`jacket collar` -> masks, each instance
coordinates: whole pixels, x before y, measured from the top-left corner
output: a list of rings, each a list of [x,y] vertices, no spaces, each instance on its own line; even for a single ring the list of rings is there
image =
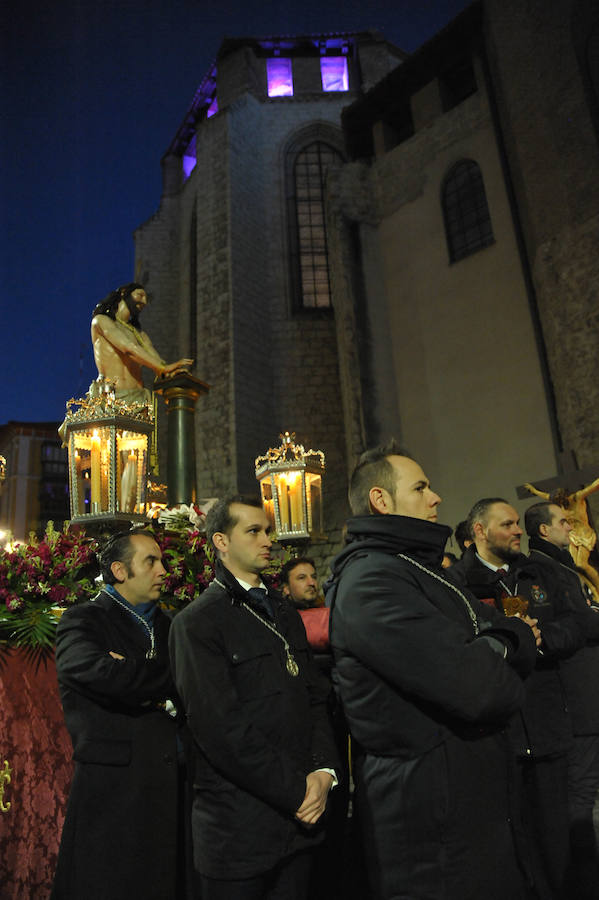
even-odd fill
[[[551,557],[555,561],[564,565],[573,570],[577,569],[576,568],[574,561],[568,550],[562,550],[550,542],[542,538],[537,536],[529,538],[529,546],[530,550],[537,551]]]
[[[432,566],[440,565],[446,543],[451,533],[451,528],[440,524],[410,517],[394,515],[371,515],[351,518],[347,524],[346,546],[334,561],[334,570],[342,568],[350,557],[357,553],[371,550],[392,554],[404,553]]]
[[[473,583],[494,583],[498,581],[501,576],[498,576],[496,572],[481,562],[476,553],[476,546],[472,543],[464,552],[461,558],[457,564],[467,575],[469,581]],[[532,565],[529,559],[523,554],[519,554],[507,564],[509,576],[518,575]]]
[[[216,562],[215,571],[216,580],[223,586],[230,597],[232,602],[237,604],[242,603],[248,603],[248,597],[246,591],[232,574],[223,564],[219,558]],[[260,576],[267,590],[269,598],[276,601],[280,601],[280,595],[272,587],[268,578],[262,575]]]

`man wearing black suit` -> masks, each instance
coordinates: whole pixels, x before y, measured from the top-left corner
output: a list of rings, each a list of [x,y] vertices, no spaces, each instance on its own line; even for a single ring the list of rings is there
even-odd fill
[[[470,512],[467,523],[475,543],[466,549],[461,559],[448,570],[448,577],[458,585],[468,587],[479,599],[487,601],[509,617],[518,610],[523,618],[532,617],[538,624],[541,640],[535,668],[526,681],[526,699],[519,716],[511,722],[510,735],[517,760],[525,801],[524,811],[536,850],[536,888],[538,896],[544,899],[561,897],[569,856],[567,797],[567,754],[573,743],[571,720],[566,702],[560,663],[582,646],[584,638],[580,620],[570,599],[558,590],[535,560],[527,558],[520,550],[522,532],[517,511],[501,497],[479,499]]]
[[[569,886],[571,895],[582,899],[599,897],[599,872],[597,847],[593,821],[593,810],[599,788],[599,696],[595,687],[599,681],[599,609],[588,599],[569,549],[569,534],[572,529],[565,510],[550,501],[543,501],[530,506],[525,513],[525,526],[529,539],[530,559],[540,568],[562,597],[574,606],[584,631],[585,645],[572,656],[561,661],[560,670],[572,723],[574,736],[573,745],[568,753],[568,798],[571,859],[570,876],[573,883]]]
[[[183,867],[177,865],[179,817],[176,724],[173,716],[175,691],[170,672],[168,653],[169,618],[156,606],[165,572],[161,560],[162,554],[151,534],[126,532],[112,537],[99,557],[105,588],[91,601],[66,609],[57,628],[56,665],[66,724],[72,738],[75,764],[52,895],[53,900],[128,900],[136,896],[158,900],[181,897]]]
[[[326,687],[316,670],[299,614],[292,604],[270,588],[261,574],[269,566],[271,545],[270,526],[259,499],[236,496],[221,499],[209,512],[206,523],[207,538],[218,553],[215,578],[210,587],[175,618],[169,639],[174,679],[183,702],[194,745],[194,796],[192,822],[195,865],[201,876],[201,900],[292,900],[304,900],[307,896],[312,850],[321,837],[319,825],[334,778],[335,748],[326,713]]]

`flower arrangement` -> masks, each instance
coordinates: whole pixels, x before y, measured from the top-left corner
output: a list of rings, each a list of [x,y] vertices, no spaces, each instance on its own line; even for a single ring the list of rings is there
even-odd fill
[[[97,592],[99,571],[96,555],[98,541],[86,535],[83,530],[68,530],[68,524],[63,532],[58,533],[50,522],[44,536],[40,541],[32,535],[29,542],[0,551],[0,652],[9,647],[21,647],[37,656],[53,650],[57,622],[65,608],[88,599]],[[208,586],[214,576],[214,555],[207,545],[203,527],[205,516],[198,507],[181,507],[163,511],[160,520],[148,523],[147,530],[152,532],[163,553],[163,560],[167,573],[164,582],[161,606],[174,612],[184,607]],[[283,559],[275,558],[266,572],[274,586],[278,588],[280,568],[288,554],[286,550]]]
[[[97,571],[95,560],[96,543],[82,532],[69,531],[57,532],[50,521],[43,539],[38,541],[32,534],[28,543],[0,551],[0,646],[24,647],[33,650],[47,651],[53,647],[55,628],[61,610],[75,603],[89,598],[94,590],[93,578]]]

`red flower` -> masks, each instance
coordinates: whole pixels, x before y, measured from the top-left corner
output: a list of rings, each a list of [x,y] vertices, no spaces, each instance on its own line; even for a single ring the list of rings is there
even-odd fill
[[[52,604],[60,606],[64,604],[69,593],[68,587],[60,584],[51,586],[48,597]]]

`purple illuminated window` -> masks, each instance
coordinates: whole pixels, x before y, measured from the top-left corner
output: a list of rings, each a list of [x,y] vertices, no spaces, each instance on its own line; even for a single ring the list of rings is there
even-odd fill
[[[207,110],[207,118],[210,118],[218,112],[218,105],[217,98],[215,95],[209,106]]]
[[[322,57],[320,61],[321,63],[321,73],[323,92],[348,91],[348,74],[347,59],[344,57]]]
[[[196,165],[196,139],[195,134],[185,150],[182,160],[183,175],[184,181],[188,178]]]
[[[291,59],[281,58],[269,58],[267,64],[268,97],[280,97],[293,96],[293,90],[292,67]]]

